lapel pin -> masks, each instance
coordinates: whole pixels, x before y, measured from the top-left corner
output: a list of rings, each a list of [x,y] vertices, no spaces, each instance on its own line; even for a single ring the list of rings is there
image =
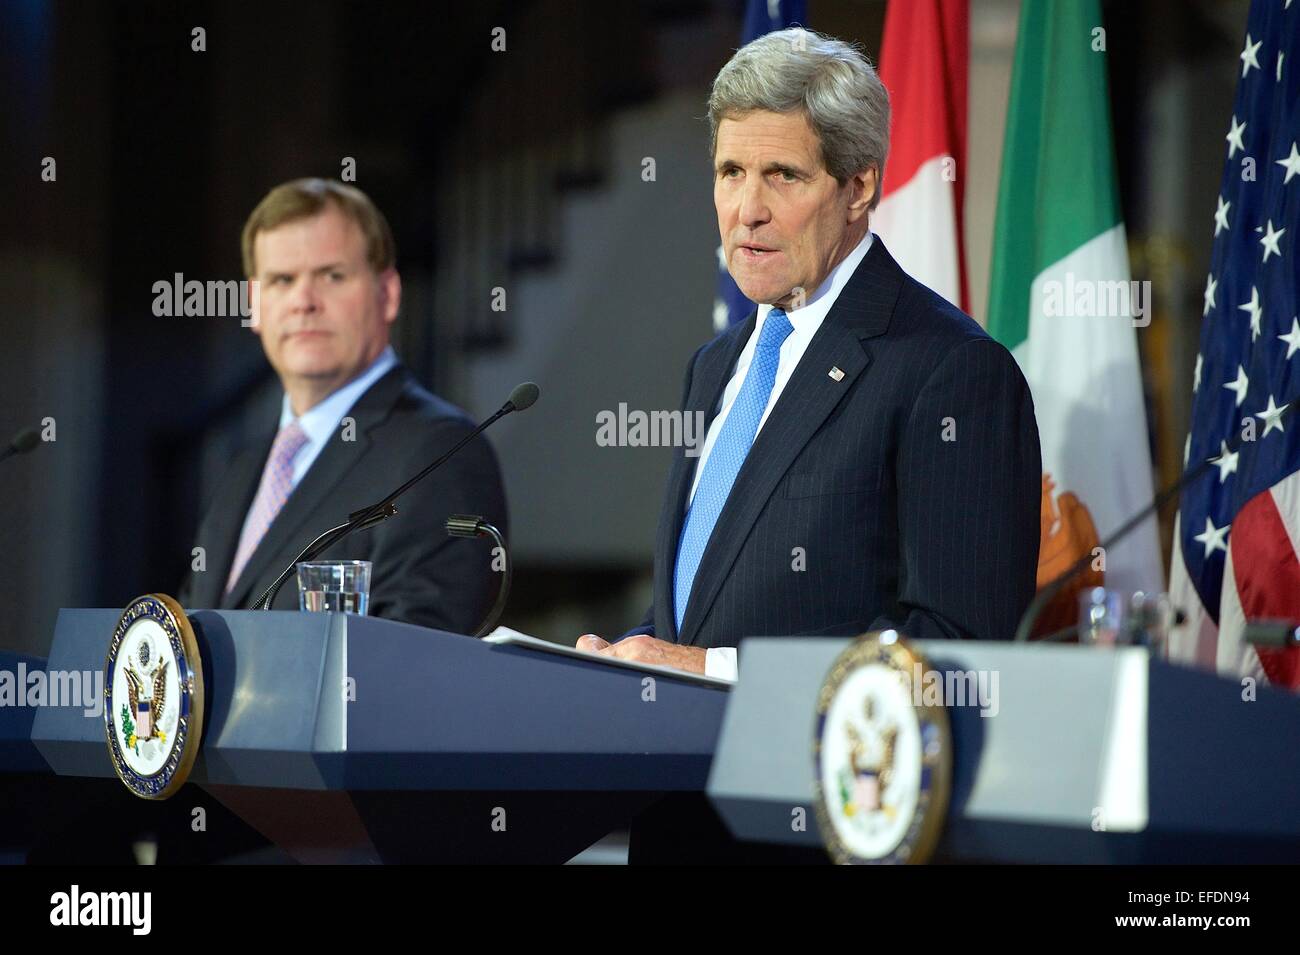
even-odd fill
[[[837,366],[833,366],[829,372],[829,377],[835,381],[841,381],[844,377],[844,372]]]

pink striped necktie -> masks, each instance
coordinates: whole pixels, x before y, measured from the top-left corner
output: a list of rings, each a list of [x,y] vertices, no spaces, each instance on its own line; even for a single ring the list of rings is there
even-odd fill
[[[273,443],[259,486],[238,544],[225,589],[228,594],[293,489],[293,459],[309,440],[296,419],[280,430]]]

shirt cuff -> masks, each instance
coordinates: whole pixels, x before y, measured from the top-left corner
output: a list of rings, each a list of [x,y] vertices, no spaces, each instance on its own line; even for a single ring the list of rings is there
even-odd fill
[[[723,648],[706,648],[705,669],[705,675],[729,680],[735,682],[738,678],[737,648],[725,647]]]

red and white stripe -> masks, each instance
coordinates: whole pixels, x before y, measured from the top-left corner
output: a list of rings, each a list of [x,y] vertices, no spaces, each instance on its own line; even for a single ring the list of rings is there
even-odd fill
[[[1176,528],[1171,595],[1175,604],[1188,612],[1189,622],[1170,636],[1170,659],[1216,669],[1226,676],[1252,676],[1293,690],[1300,687],[1300,649],[1258,651],[1243,639],[1247,620],[1282,620],[1300,622],[1300,471],[1252,498],[1235,517],[1230,529],[1217,628],[1204,609],[1183,565]]]
[[[871,220],[871,227],[882,239],[905,271],[969,313],[962,225],[966,165],[969,56],[969,0],[891,0],[886,12],[879,73],[890,94],[892,118],[891,143],[880,203]]]

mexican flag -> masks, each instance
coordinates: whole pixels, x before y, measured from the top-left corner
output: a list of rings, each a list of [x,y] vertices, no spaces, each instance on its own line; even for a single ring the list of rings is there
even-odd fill
[[[1038,581],[1040,586],[1082,556],[1152,499],[1152,471],[1136,335],[1150,319],[1149,286],[1131,284],[1124,226],[1119,205],[1107,93],[1105,35],[1098,0],[1022,0],[1008,112],[990,284],[988,331],[1013,352],[1033,391],[1043,459],[1042,526]],[[1095,562],[1079,586],[1103,583],[1114,590],[1158,592],[1164,588],[1155,517]],[[1077,622],[1077,586],[1052,605],[1046,624],[1060,628]]]

